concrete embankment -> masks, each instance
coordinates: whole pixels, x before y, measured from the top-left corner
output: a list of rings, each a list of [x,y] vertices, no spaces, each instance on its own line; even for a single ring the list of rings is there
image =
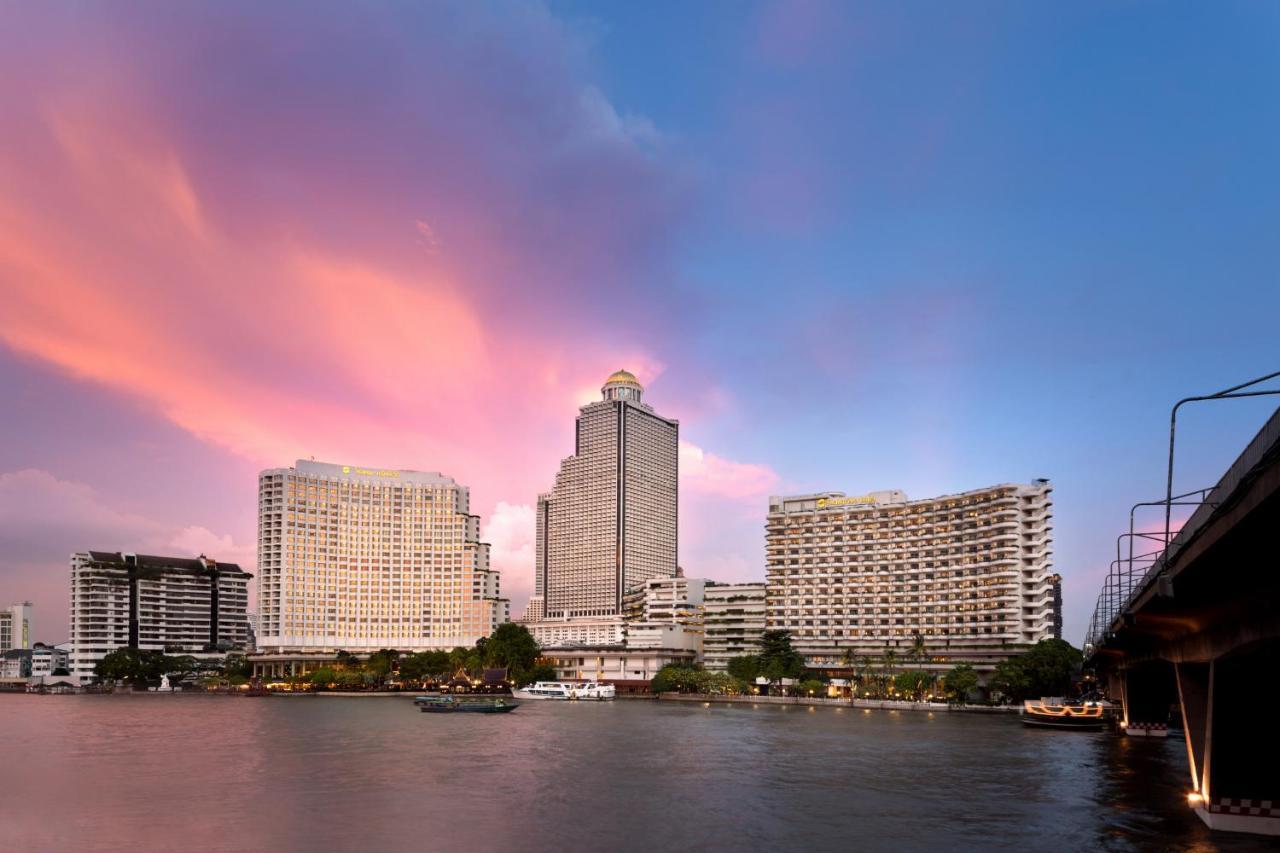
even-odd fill
[[[973,713],[1016,713],[1021,709],[1017,706],[952,705],[943,703],[884,700],[844,699],[812,697],[753,696],[733,696],[705,694],[662,693],[657,698],[662,701],[672,701],[737,704],[803,705],[888,710]]]

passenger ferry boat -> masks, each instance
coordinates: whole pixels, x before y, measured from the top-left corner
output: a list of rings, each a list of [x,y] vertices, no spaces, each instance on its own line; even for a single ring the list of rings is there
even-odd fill
[[[614,685],[588,681],[586,682],[538,682],[530,686],[513,690],[512,695],[519,699],[542,700],[613,700],[616,694]]]
[[[1079,704],[1070,704],[1058,697],[1045,697],[1038,700],[1026,700],[1021,718],[1022,724],[1030,726],[1063,729],[1092,730],[1102,729],[1107,723],[1108,718],[1106,705],[1089,700]]]
[[[429,713],[506,713],[514,711],[520,704],[502,699],[460,700],[451,696],[421,696],[414,699],[414,703],[422,712]]]

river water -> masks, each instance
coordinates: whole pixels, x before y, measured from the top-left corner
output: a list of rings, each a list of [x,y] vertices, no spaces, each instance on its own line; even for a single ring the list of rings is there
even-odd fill
[[[1025,729],[1010,716],[634,701],[589,704],[532,702],[507,715],[425,715],[403,698],[148,696],[0,696],[0,848],[15,850],[407,851],[572,850],[669,851],[758,850],[1253,850],[1258,840],[1208,833],[1185,806],[1186,758],[1183,742]]]

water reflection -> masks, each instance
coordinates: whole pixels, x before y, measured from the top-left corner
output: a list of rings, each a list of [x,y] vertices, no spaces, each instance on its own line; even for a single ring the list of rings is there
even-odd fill
[[[598,704],[528,703],[511,715],[421,715],[404,699],[0,696],[0,834],[9,850],[168,850],[184,846],[205,850],[705,850],[782,849],[1253,850],[1258,840],[1209,834],[1185,805],[1186,757],[1182,742],[1024,729],[1012,718],[971,715],[869,712],[748,705],[619,702]]]

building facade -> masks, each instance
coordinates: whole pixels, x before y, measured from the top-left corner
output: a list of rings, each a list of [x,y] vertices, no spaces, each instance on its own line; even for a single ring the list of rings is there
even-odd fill
[[[220,658],[231,651],[244,651],[248,637],[246,613],[250,575],[234,564],[220,563],[203,555],[194,559],[141,555],[130,553],[85,551],[71,557],[71,584],[70,661],[72,674],[83,682],[92,679],[97,662],[112,651],[126,647],[211,659]]]
[[[70,654],[68,649],[46,645],[42,643],[35,643],[31,650],[31,676],[37,677],[49,676],[60,670],[70,670]]]
[[[599,646],[622,646],[626,644],[627,626],[622,616],[599,616],[542,620],[525,624],[541,649],[577,647],[582,645]]]
[[[498,572],[489,567],[489,546],[479,541],[480,518],[470,513],[468,488],[439,473],[365,468],[299,460],[294,468],[263,470],[259,480],[258,603],[256,645],[260,653],[274,655],[345,650],[358,655],[386,648],[414,651],[470,646],[508,620],[508,602],[500,596]]]
[[[557,679],[568,681],[594,680],[614,684],[619,693],[648,693],[650,682],[664,666],[671,664],[692,665],[697,657],[693,650],[681,648],[643,648],[595,647],[585,646],[571,649],[549,650],[544,657],[555,670]]]
[[[661,416],[642,400],[643,389],[634,376],[626,371],[616,371],[602,387],[602,400],[582,407],[576,420],[575,454],[563,460],[552,491],[539,496],[537,504],[534,608],[525,614],[550,620],[621,615],[625,591],[652,579],[677,575],[677,512],[678,422]]]
[[[737,584],[708,584],[704,590],[703,607],[703,661],[707,670],[725,672],[730,658],[759,654],[761,637],[766,628],[766,586],[763,582]]]
[[[0,652],[16,649],[32,648],[32,616],[33,606],[30,601],[19,604],[14,604],[0,610]]]
[[[1028,485],[1006,484],[914,502],[897,490],[850,498],[839,492],[771,498],[766,526],[767,574],[767,628],[790,631],[794,646],[814,668],[847,666],[856,657],[878,658],[891,648],[903,660],[919,635],[927,652],[912,664],[940,672],[962,662],[989,672],[998,662],[1039,641],[1060,634],[1059,577],[1051,572],[1051,485],[1043,479]]]

